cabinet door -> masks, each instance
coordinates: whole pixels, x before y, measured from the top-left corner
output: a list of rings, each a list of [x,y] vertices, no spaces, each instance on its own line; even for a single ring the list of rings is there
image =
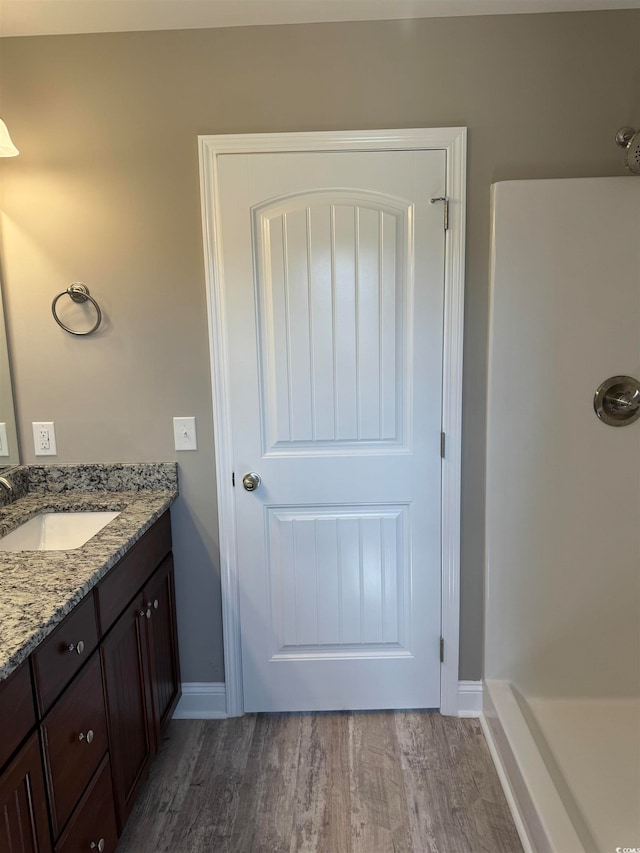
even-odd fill
[[[0,683],[0,767],[4,765],[30,731],[35,726],[36,720],[28,661],[25,661],[16,671],[5,680]]]
[[[109,745],[111,760],[118,832],[121,833],[136,796],[138,788],[144,780],[153,749],[152,702],[150,693],[148,667],[147,620],[144,595],[139,594],[125,610],[103,642],[101,649],[109,734]]]
[[[173,560],[170,554],[163,562],[144,589],[147,610],[151,612],[151,617],[147,623],[149,635],[150,670],[153,704],[154,734],[157,748],[163,730],[170,720],[181,693],[177,641]]]
[[[47,853],[51,851],[43,775],[37,733],[34,733],[0,777],[0,853]]]

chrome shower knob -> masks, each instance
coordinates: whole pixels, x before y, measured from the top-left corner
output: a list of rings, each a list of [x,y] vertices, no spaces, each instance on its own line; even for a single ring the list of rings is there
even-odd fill
[[[609,378],[598,387],[594,397],[594,409],[599,419],[608,425],[618,427],[631,424],[640,418],[640,382],[632,376],[618,375]]]

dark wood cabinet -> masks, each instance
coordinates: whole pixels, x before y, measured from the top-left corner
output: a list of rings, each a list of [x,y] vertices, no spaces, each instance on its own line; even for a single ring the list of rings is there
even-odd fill
[[[90,594],[67,616],[56,630],[42,642],[31,657],[36,697],[40,714],[44,715],[64,688],[90,657],[98,642],[98,635],[93,594]]]
[[[4,681],[0,683],[0,768],[4,765],[29,733],[35,727],[36,717],[31,686],[31,680],[28,660]]]
[[[112,770],[118,827],[121,832],[146,773],[149,761],[158,748],[162,732],[169,721],[180,696],[180,679],[177,646],[173,562],[170,554],[163,561],[141,592],[125,610],[101,646],[110,741]]]
[[[99,853],[114,853],[118,837],[112,792],[111,776],[108,758],[105,757],[77,807],[69,824],[55,847],[55,853]]]
[[[79,853],[101,843],[106,853],[114,850],[165,728],[181,695],[178,657],[170,519],[167,511],[11,677],[0,683],[0,853]]]
[[[145,597],[141,592],[126,609],[102,644],[101,651],[102,656],[116,814],[119,832],[121,832],[130,811],[138,789],[144,778],[154,747],[152,724],[151,684],[149,674]]]
[[[58,836],[108,748],[107,731],[99,654],[94,654],[42,722],[40,727],[50,807],[50,814],[54,838]]]
[[[0,853],[50,853],[51,847],[42,767],[37,732],[34,732],[0,777],[0,806],[1,814],[0,837]]]
[[[170,554],[163,562],[144,589],[147,609],[151,615],[147,622],[150,665],[150,680],[152,688],[154,736],[157,750],[164,730],[170,720],[180,695],[180,676],[177,639],[173,560]]]

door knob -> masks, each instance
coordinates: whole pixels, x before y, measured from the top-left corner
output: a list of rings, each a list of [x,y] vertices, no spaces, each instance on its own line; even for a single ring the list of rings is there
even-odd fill
[[[245,490],[250,492],[254,491],[259,488],[261,482],[261,478],[257,473],[253,472],[249,472],[243,476],[242,480],[243,486]]]

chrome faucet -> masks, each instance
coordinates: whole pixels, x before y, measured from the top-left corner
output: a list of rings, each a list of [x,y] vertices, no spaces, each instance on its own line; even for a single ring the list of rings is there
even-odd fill
[[[0,484],[5,490],[10,499],[13,496],[14,490],[13,486],[7,478],[0,476]]]

